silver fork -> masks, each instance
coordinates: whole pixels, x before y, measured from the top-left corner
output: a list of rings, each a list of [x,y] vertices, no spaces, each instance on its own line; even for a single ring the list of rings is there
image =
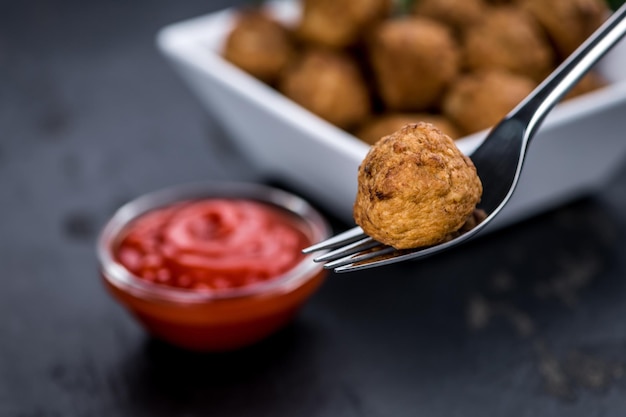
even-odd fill
[[[448,241],[433,246],[404,250],[398,250],[380,243],[367,236],[359,226],[303,250],[304,254],[327,249],[331,251],[313,259],[317,262],[326,262],[324,267],[339,272],[346,272],[375,267],[412,259],[423,258],[456,246],[472,238],[494,219],[509,200],[518,182],[528,145],[546,116],[558,102],[594,64],[620,40],[626,32],[626,4],[624,4],[569,57],[524,100],[500,122],[493,128],[484,141],[470,156],[476,168],[483,185],[483,195],[478,208],[484,211],[486,218],[473,228]]]

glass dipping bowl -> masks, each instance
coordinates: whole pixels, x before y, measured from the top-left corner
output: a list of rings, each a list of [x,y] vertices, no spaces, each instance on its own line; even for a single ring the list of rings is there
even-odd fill
[[[210,291],[180,288],[151,282],[134,275],[115,258],[114,253],[127,226],[135,219],[150,211],[179,202],[217,198],[235,198],[267,203],[282,209],[296,217],[311,244],[330,237],[330,228],[321,214],[302,198],[272,187],[251,183],[217,182],[204,182],[173,187],[144,195],[122,206],[105,225],[98,239],[97,250],[101,275],[107,288],[115,299],[129,311],[154,337],[183,348],[201,351],[224,351],[243,347],[254,343],[272,334],[290,322],[300,307],[319,287],[326,276],[326,272],[321,265],[313,262],[312,255],[305,256],[297,265],[280,276],[240,287],[228,288]]]

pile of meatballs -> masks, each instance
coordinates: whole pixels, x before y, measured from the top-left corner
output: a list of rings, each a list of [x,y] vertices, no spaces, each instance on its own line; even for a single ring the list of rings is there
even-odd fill
[[[238,10],[236,22],[224,43],[223,56],[227,60],[329,122],[371,144],[409,123],[423,121],[433,124],[454,139],[488,128],[496,123],[518,103],[605,20],[611,12],[604,0],[415,0],[400,13],[395,0],[301,0],[301,14],[298,20],[288,25],[275,20],[262,6]],[[565,99],[602,87],[606,83],[597,73],[589,72]]]

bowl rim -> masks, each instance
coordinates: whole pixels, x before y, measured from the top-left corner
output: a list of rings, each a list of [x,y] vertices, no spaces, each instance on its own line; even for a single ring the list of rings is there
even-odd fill
[[[329,143],[339,152],[362,159],[370,146],[351,133],[334,125],[294,102],[265,83],[252,76],[225,59],[221,53],[223,43],[239,9],[235,5],[201,15],[171,23],[161,28],[156,35],[157,46],[165,56],[199,72],[248,100],[256,103],[285,123],[293,124],[294,119],[305,123],[295,123],[305,132],[317,132],[315,139]],[[619,67],[624,58],[615,62],[614,56],[626,56],[626,40],[615,45],[596,65],[596,70],[607,79],[607,84],[595,90],[569,100],[559,102],[543,123],[542,130],[555,129],[586,114],[596,114],[625,100],[626,96],[626,78],[615,79],[613,67]],[[291,0],[269,0],[264,5],[265,9],[281,22],[290,24],[300,16],[302,5],[298,2]],[[464,154],[469,155],[483,142],[491,127],[456,138],[455,142]],[[302,126],[312,126],[303,129]]]
[[[113,257],[112,250],[118,236],[131,221],[152,210],[181,201],[208,198],[232,198],[252,200],[276,206],[289,212],[305,223],[311,234],[311,241],[320,241],[330,237],[331,229],[323,215],[303,198],[289,192],[265,184],[231,181],[200,181],[172,186],[144,194],[122,205],[105,224],[98,237],[96,245],[96,252],[102,277],[111,285],[138,298],[171,303],[203,303],[287,293],[316,276],[323,270],[323,265],[313,262],[314,254],[307,255],[294,267],[278,277],[241,287],[224,289],[217,291],[200,291],[180,288],[157,284],[142,279],[129,271]]]

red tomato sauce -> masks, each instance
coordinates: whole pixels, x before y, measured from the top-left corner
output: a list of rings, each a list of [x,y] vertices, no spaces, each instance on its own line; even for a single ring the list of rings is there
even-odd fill
[[[297,220],[284,211],[264,203],[240,199],[224,199],[220,198],[184,202],[151,211],[131,222],[123,234],[114,252],[117,260],[136,276],[151,282],[180,288],[209,291],[240,287],[272,279],[291,269],[304,258],[300,251],[311,243],[299,226]]]

